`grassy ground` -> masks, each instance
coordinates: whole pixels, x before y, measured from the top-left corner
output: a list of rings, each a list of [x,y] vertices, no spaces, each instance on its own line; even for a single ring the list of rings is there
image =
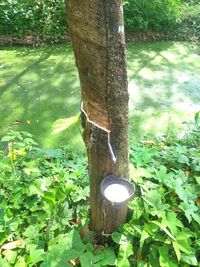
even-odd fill
[[[66,129],[67,120],[66,119],[79,113],[80,101],[80,97],[78,77],[76,70],[71,45],[57,45],[37,48],[23,47],[5,47],[0,49],[0,135],[3,135],[9,128],[28,131],[34,134],[40,144],[45,147],[53,147],[64,144],[82,144],[78,126],[73,124],[70,128]],[[129,44],[127,48],[129,85],[130,97],[130,135],[136,136],[137,138],[147,134],[155,134],[166,129],[168,127],[178,127],[182,121],[192,118],[194,112],[200,110],[200,81],[199,77],[200,61],[199,59],[200,51],[197,45],[186,43],[164,42]]]
[[[184,120],[192,119],[194,113],[200,110],[200,63],[199,58],[200,54],[200,50],[197,45],[181,42],[158,42],[154,43],[149,43],[128,46],[128,73],[129,81],[130,103],[130,133],[137,136],[148,134],[154,134],[170,128],[178,128]]]

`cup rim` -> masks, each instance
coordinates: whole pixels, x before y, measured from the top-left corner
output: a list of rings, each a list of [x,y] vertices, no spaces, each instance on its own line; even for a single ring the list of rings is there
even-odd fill
[[[108,175],[102,180],[100,188],[102,197],[106,201],[110,204],[119,206],[124,205],[129,202],[131,198],[133,198],[135,191],[135,184],[133,183],[129,183],[131,182],[124,178],[123,178],[113,175]],[[104,192],[107,187],[112,184],[118,184],[122,185],[127,188],[129,195],[129,196],[126,200],[119,202],[115,202],[111,201],[106,197]]]

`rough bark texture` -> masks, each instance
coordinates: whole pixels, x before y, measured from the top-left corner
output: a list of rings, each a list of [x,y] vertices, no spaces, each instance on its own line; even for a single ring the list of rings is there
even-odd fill
[[[109,174],[113,174],[121,177],[128,178],[128,98],[127,79],[125,55],[125,44],[123,26],[123,12],[121,0],[67,0],[67,6],[68,22],[74,50],[80,80],[85,120],[84,121],[84,139],[87,149],[88,154],[90,185],[91,229],[98,233],[110,233],[116,229],[118,225],[124,222],[126,217],[127,207],[116,209],[105,205],[100,193],[100,184],[103,178]],[[108,135],[110,135],[110,142],[117,159],[114,164],[108,146]],[[88,122],[88,118],[93,123]]]

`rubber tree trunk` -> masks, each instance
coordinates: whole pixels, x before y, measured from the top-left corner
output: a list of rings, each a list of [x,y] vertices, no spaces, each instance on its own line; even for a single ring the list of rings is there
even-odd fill
[[[100,184],[103,178],[109,174],[125,178],[129,177],[128,162],[128,93],[125,51],[125,44],[123,20],[123,9],[121,0],[67,0],[67,10],[68,22],[81,86],[84,135],[84,139],[87,150],[89,167],[90,187],[91,227],[89,228],[99,234],[104,233],[112,233],[120,224],[125,222],[127,211],[127,206],[117,210],[105,205],[100,193]]]

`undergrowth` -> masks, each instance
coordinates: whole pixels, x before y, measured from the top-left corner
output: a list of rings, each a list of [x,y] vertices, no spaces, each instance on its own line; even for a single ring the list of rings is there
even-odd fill
[[[197,261],[200,256],[200,238],[199,234],[200,226],[199,206],[200,178],[200,118],[197,112],[194,122],[187,123],[184,131],[175,136],[172,132],[152,140],[144,140],[139,143],[131,142],[130,146],[131,150],[130,155],[131,180],[135,182],[136,186],[135,196],[129,205],[129,211],[127,223],[121,225],[117,231],[112,234],[112,240],[103,245],[97,245],[95,241],[95,235],[88,230],[88,204],[89,190],[86,157],[83,151],[79,151],[71,147],[64,147],[60,149],[40,149],[31,134],[23,132],[15,132],[11,131],[0,140],[5,147],[0,152],[0,267],[18,267],[33,266],[50,267],[79,266],[86,267],[117,266],[121,267],[136,266],[152,267],[199,266]]]
[[[0,37],[12,37],[13,42],[18,42],[23,40],[29,43],[48,43],[53,42],[55,43],[68,40],[68,29],[66,19],[65,4],[65,0],[36,0],[2,0],[0,3]],[[180,40],[199,40],[200,33],[199,28],[199,0],[150,0],[146,1],[142,0],[123,0],[124,10],[125,28],[127,33],[135,34],[153,32],[164,34]]]

